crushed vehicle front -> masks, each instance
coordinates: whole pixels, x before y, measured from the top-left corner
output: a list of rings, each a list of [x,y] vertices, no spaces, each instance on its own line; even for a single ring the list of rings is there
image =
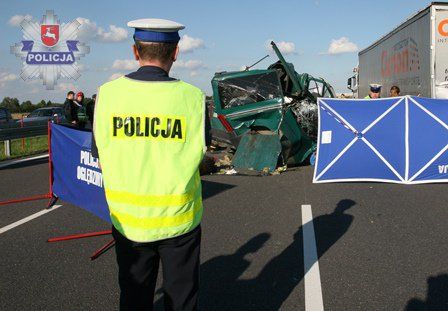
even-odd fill
[[[213,116],[211,120],[213,138],[217,141],[233,146],[236,150],[232,163],[235,167],[267,171],[272,172],[277,167],[287,165],[296,165],[304,163],[315,150],[317,134],[317,97],[334,97],[334,92],[331,86],[322,79],[318,79],[306,74],[297,74],[292,64],[286,62],[274,43],[273,48],[280,60],[264,70],[251,70],[216,73],[212,81],[213,95]]]

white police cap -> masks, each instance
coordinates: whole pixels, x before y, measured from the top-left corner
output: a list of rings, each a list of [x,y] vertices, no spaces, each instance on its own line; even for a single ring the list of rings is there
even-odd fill
[[[373,83],[369,85],[371,91],[375,93],[377,93],[381,92],[382,85],[381,84]]]
[[[127,25],[128,27],[135,28],[134,39],[136,40],[148,42],[157,42],[174,43],[179,41],[180,37],[178,31],[183,29],[186,27],[179,23],[173,21],[162,19],[153,19],[140,19],[128,22]]]

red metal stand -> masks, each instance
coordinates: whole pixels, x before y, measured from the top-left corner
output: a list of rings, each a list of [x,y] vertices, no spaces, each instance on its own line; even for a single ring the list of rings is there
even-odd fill
[[[49,242],[55,242],[73,240],[85,238],[100,236],[104,235],[108,235],[112,233],[112,231],[110,230],[105,230],[107,231],[102,231],[87,233],[71,235],[59,237],[51,238],[46,241]]]
[[[90,258],[92,261],[98,258],[103,254],[113,247],[115,245],[115,241],[113,238],[111,241],[106,244],[96,251],[95,252]]]
[[[58,198],[54,195],[53,190],[53,180],[54,182],[53,173],[52,150],[51,145],[51,123],[49,120],[48,125],[48,145],[49,159],[48,163],[49,167],[49,191],[50,199],[47,205],[47,209],[51,207],[57,202]]]
[[[49,208],[55,204],[58,199],[53,192],[53,164],[52,160],[51,137],[51,120],[48,123],[48,149],[49,159],[48,163],[49,167],[49,192],[45,194],[39,195],[23,198],[4,201],[0,201],[0,205],[4,205],[9,204],[25,202],[44,199],[49,199],[48,203],[47,208]],[[55,242],[71,240],[93,237],[112,234],[112,230],[105,230],[107,231],[102,231],[72,235],[52,238],[48,239],[47,242]],[[90,258],[94,260],[106,252],[115,245],[115,240],[112,240],[94,252]]]
[[[112,230],[105,230],[107,231],[102,231],[94,232],[79,234],[65,236],[52,238],[48,239],[47,242],[56,242],[81,239],[105,235],[108,235],[112,233]],[[115,241],[113,238],[112,240],[97,250],[92,254],[90,258],[92,261],[98,258],[103,254],[105,253],[115,245]]]
[[[44,195],[39,195],[26,198],[17,199],[5,201],[0,202],[0,205],[4,205],[9,204],[18,203],[30,201],[45,199],[51,199],[53,195],[49,194],[42,194]]]
[[[0,201],[0,205],[4,205],[32,201],[36,200],[49,199],[49,201],[47,205],[47,208],[49,208],[55,204],[57,200],[57,198],[53,193],[53,175],[52,168],[51,145],[51,130],[50,123],[52,122],[48,122],[48,143],[49,161],[48,161],[50,173],[49,171],[49,192],[45,194],[28,197],[23,198],[4,201]]]
[[[22,147],[22,151],[24,151],[25,145],[25,138],[23,138],[21,139]],[[24,125],[23,119],[23,115],[22,113],[20,122],[22,129]]]

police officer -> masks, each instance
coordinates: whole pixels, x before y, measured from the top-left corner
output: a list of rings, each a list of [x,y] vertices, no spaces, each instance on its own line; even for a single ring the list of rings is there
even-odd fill
[[[74,103],[74,95],[75,95],[73,91],[68,91],[66,99],[64,103],[64,114],[67,121],[68,122],[73,126],[77,126],[78,122],[77,110],[78,106]]]
[[[133,53],[140,66],[137,71],[102,85],[99,90],[95,107],[94,125],[93,156],[99,157],[102,168],[105,192],[113,225],[113,235],[116,241],[116,256],[119,269],[120,310],[152,310],[155,287],[160,260],[163,268],[163,282],[165,310],[197,310],[201,232],[200,224],[203,210],[201,192],[201,182],[198,168],[205,151],[204,126],[205,100],[204,95],[198,88],[179,80],[169,77],[169,72],[178,55],[179,30],[184,29],[183,25],[172,21],[157,19],[143,19],[129,22],[127,26],[135,28]]]
[[[366,99],[377,99],[381,97],[381,93],[382,85],[378,84],[371,84],[369,85],[370,89],[369,94],[364,98]]]
[[[79,129],[84,129],[86,124],[87,118],[86,113],[86,109],[84,105],[84,93],[80,91],[76,94],[76,98],[73,103],[77,106],[76,110],[77,116],[77,125]]]

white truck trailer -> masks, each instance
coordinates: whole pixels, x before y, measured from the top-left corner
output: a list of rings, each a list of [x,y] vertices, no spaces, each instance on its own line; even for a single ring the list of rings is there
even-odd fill
[[[381,96],[388,97],[390,88],[395,85],[399,87],[402,95],[411,95],[434,98],[448,98],[448,2],[432,2],[429,6],[411,17],[392,31],[368,47],[359,52],[359,64],[354,76],[348,79],[348,88],[353,91],[356,98],[362,98],[369,94],[369,84],[374,83],[383,85]]]

